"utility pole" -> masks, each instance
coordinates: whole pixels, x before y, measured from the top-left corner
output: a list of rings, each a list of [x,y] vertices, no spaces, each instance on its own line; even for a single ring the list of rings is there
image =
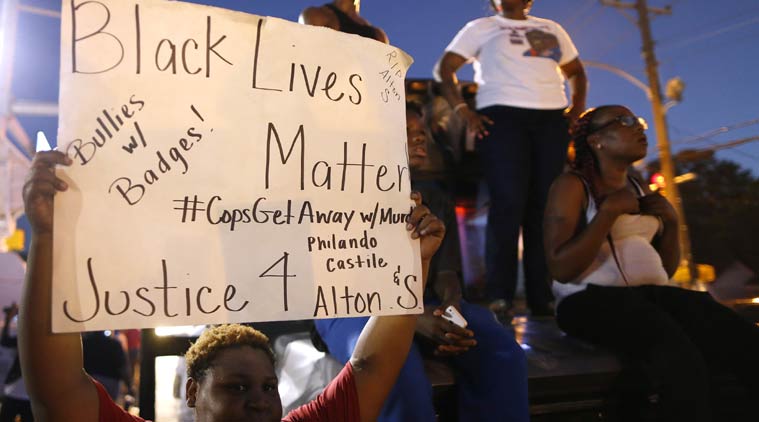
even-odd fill
[[[692,257],[690,239],[678,187],[675,181],[675,169],[668,137],[668,130],[666,120],[666,110],[663,104],[658,71],[658,64],[654,50],[654,42],[651,32],[649,14],[671,15],[671,7],[659,8],[649,8],[646,0],[637,0],[633,3],[627,3],[616,0],[600,0],[602,5],[614,7],[620,9],[634,9],[638,15],[638,25],[642,40],[642,52],[646,67],[646,71],[649,83],[651,103],[662,175],[664,176],[666,186],[665,195],[677,212],[679,224],[678,235],[681,253],[681,265],[687,268],[689,281],[695,281],[697,274]]]

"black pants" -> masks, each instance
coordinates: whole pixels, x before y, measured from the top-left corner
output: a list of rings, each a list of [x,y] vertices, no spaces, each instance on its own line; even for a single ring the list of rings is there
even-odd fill
[[[714,301],[708,293],[696,292],[673,287],[658,286],[622,287],[604,287],[589,285],[586,290],[566,297],[557,308],[557,323],[568,334],[612,349],[640,362],[651,376],[656,392],[660,397],[660,410],[663,421],[723,421],[711,413],[720,414],[720,409],[713,409],[710,390],[710,377],[719,372],[730,372],[741,382],[750,395],[753,406],[759,406],[759,328],[731,310]],[[755,420],[757,414],[754,408],[750,420]]]
[[[30,401],[26,400],[20,400],[8,397],[4,397],[2,403],[2,407],[0,410],[0,422],[15,422],[17,416],[20,416],[20,422],[32,422],[33,420],[31,405]]]
[[[569,139],[567,123],[562,110],[536,110],[502,106],[483,108],[480,113],[489,117],[495,123],[488,127],[490,134],[478,142],[479,156],[484,169],[490,195],[490,208],[486,241],[487,292],[490,299],[500,299],[513,300],[516,291],[518,256],[518,242],[520,225],[523,231],[525,287],[528,305],[533,311],[545,309],[546,305],[553,299],[550,287],[543,243],[543,218],[549,188],[554,180],[563,170]]]

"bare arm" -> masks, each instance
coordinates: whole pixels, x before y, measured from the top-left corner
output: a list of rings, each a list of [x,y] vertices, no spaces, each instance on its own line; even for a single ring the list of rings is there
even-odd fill
[[[550,274],[558,281],[564,283],[572,281],[591,265],[617,217],[624,212],[637,212],[637,200],[632,192],[625,189],[608,196],[594,217],[579,234],[575,234],[582,215],[585,193],[583,184],[577,176],[566,173],[558,177],[550,188],[544,221],[544,240]]]
[[[664,269],[670,279],[678,268],[680,257],[680,249],[678,232],[679,228],[678,219],[676,212],[669,202],[661,195],[657,193],[652,193],[645,183],[640,183],[646,192],[646,196],[641,199],[641,213],[656,216],[660,218],[663,226],[663,231],[653,239],[652,244],[660,255]]]
[[[437,71],[439,75],[435,75],[440,79],[441,85],[441,91],[443,96],[452,108],[459,104],[464,103],[464,100],[459,91],[458,86],[458,81],[456,73],[467,61],[463,56],[452,52],[446,52],[440,60]]]
[[[53,217],[53,197],[56,191],[66,190],[65,184],[54,176],[54,165],[59,164],[70,164],[69,160],[61,153],[52,151],[39,153],[35,156],[30,174],[24,187],[25,210],[32,226],[32,239],[19,320],[19,353],[27,390],[31,400],[36,421],[97,421],[99,404],[96,389],[83,369],[81,336],[77,334],[53,334],[51,328],[52,257],[53,249],[52,225]]]
[[[680,251],[678,233],[679,228],[676,221],[668,223],[666,221],[663,226],[663,230],[661,234],[654,238],[653,245],[656,249],[661,257],[664,268],[670,278],[674,275],[678,267],[680,258]]]
[[[350,361],[353,367],[362,421],[374,421],[379,415],[385,400],[394,384],[410,350],[418,315],[401,315],[393,316],[371,317],[362,331]],[[423,289],[427,278],[430,260],[439,246],[445,232],[444,225],[421,204],[421,195],[415,193],[411,196],[416,200],[417,206],[412,213],[410,220],[413,238],[421,237]]]
[[[437,306],[425,306],[425,311],[418,319],[416,329],[416,335],[426,338],[436,346],[434,352],[438,356],[454,356],[465,352],[476,345],[473,331],[457,326],[443,317],[449,306],[453,306],[462,314],[462,285],[458,269],[460,265],[460,249],[456,223],[455,211],[452,203],[441,209],[442,215],[437,216],[446,224],[446,234],[439,249],[431,263],[431,271],[436,271],[434,283],[432,287],[436,296],[441,303]]]
[[[463,297],[458,272],[451,270],[445,270],[437,273],[436,281],[434,287],[435,294],[443,303],[454,302],[458,303]]]
[[[452,52],[446,52],[440,60],[437,71],[441,84],[441,91],[443,96],[454,110],[457,113],[466,121],[468,130],[475,133],[480,138],[488,134],[485,124],[493,125],[493,123],[490,119],[477,113],[468,107],[460,93],[456,73],[467,61],[463,56]]]
[[[569,82],[570,89],[572,96],[572,100],[571,104],[566,111],[567,116],[574,122],[586,108],[586,102],[588,82],[585,70],[581,61],[578,58],[560,67],[562,71]]]

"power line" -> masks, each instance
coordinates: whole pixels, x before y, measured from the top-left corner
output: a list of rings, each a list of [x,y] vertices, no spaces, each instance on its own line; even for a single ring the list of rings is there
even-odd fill
[[[633,35],[635,34],[631,27],[626,27],[628,28],[627,32],[623,33],[622,35],[611,41],[607,45],[601,52],[597,54],[597,58],[601,59],[610,52],[614,49],[618,47],[624,41],[625,41]]]
[[[748,153],[744,150],[742,150],[738,153],[741,154],[743,156],[750,158],[758,162],[759,162],[759,157],[756,156],[756,155]]]
[[[575,13],[572,16],[565,20],[563,25],[561,26],[568,27],[570,26],[578,19],[589,9],[595,4],[596,0],[587,0],[585,4],[581,8],[577,9]]]
[[[709,27],[713,28],[722,27],[726,24],[729,24],[736,19],[746,18],[748,16],[756,16],[755,12],[759,11],[759,7],[753,7],[729,16],[699,25],[698,27],[689,29],[680,33],[659,39],[659,45],[669,44],[678,42],[682,39],[691,37],[694,34],[699,34],[703,33],[705,28]]]
[[[737,157],[744,158],[748,158],[753,160],[759,162],[759,157],[756,156],[747,152],[743,149],[739,151],[736,150],[742,146],[738,145],[735,149],[729,148],[717,148],[722,152],[730,154]],[[711,146],[716,146],[718,147],[724,144],[718,144],[716,140],[709,140],[705,142]],[[705,150],[709,150],[709,148],[705,148]]]
[[[680,58],[687,57],[688,59],[701,58],[712,60],[705,54],[694,55],[692,52],[693,46],[680,49],[673,53],[671,52],[663,57],[666,57],[659,62],[661,66],[669,65],[674,62],[676,58]],[[721,47],[727,45],[731,47],[735,47],[748,41],[755,43],[758,33],[752,32],[736,39],[736,38],[714,44],[709,48],[709,52],[722,52]],[[702,53],[704,53],[702,48]]]
[[[728,132],[732,130],[739,129],[754,125],[759,123],[759,118],[755,118],[753,119],[740,122],[727,126],[723,126],[698,135],[676,141],[673,142],[673,144],[677,144],[694,143],[706,140],[715,136]]]
[[[726,150],[733,148],[752,142],[759,141],[759,136],[752,136],[732,141],[716,144],[708,148],[694,149],[687,149],[679,151],[675,156],[675,160],[682,162],[697,161],[705,159],[712,158],[717,151]],[[751,157],[751,154],[741,152],[746,156]]]
[[[590,23],[591,22],[600,15],[603,10],[602,8],[597,8],[594,12],[590,14],[582,21],[577,25],[581,28],[587,27]]]
[[[736,140],[715,145],[707,149],[715,151],[732,148],[748,143],[757,141],[759,140],[759,136],[750,136],[752,137],[747,137]]]
[[[678,41],[672,42],[660,42],[659,47],[664,50],[687,46],[688,45],[700,41],[720,35],[724,33],[750,25],[757,23],[759,23],[759,17],[753,17],[753,18],[722,28]]]
[[[674,131],[684,136],[693,137],[697,136],[698,135],[691,131],[670,123],[669,127]]]
[[[740,151],[740,152],[732,150],[726,150],[723,152],[728,153],[734,155],[735,157],[742,158],[747,158],[752,159],[755,161],[759,162],[759,157],[756,156],[752,154],[747,153],[744,151]]]

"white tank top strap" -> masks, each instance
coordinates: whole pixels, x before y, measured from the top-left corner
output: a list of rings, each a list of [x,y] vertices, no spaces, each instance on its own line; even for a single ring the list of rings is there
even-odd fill
[[[633,186],[635,187],[638,194],[641,197],[646,195],[645,191],[636,178],[632,176],[628,175],[628,178]]]
[[[578,173],[573,173],[582,181],[586,197],[586,208],[585,206],[586,223],[588,223],[592,220],[596,213],[596,204],[594,199],[591,193],[591,189],[588,181],[582,175]]]

